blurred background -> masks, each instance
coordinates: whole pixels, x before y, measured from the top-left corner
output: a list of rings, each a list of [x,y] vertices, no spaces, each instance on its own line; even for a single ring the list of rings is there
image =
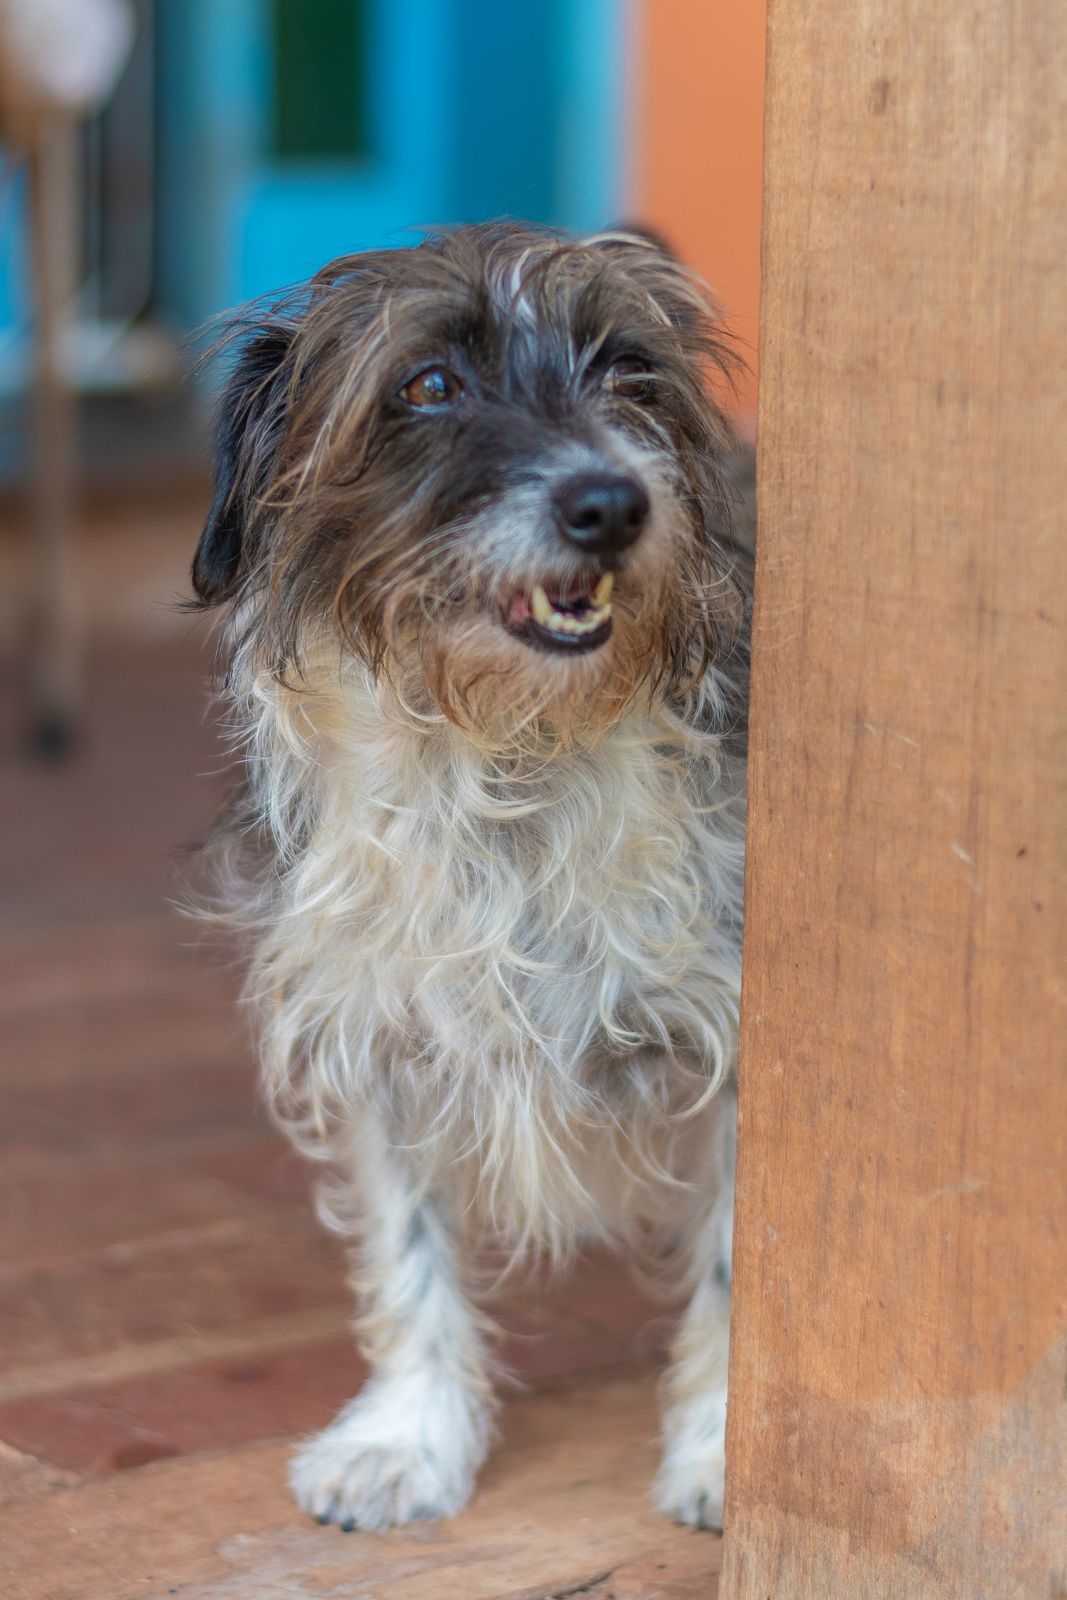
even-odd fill
[[[297,281],[340,252],[416,242],[424,227],[507,214],[585,230],[625,219],[655,226],[716,288],[753,369],[737,395],[738,428],[751,434],[755,404],[764,8],[728,0],[0,0],[0,775],[0,1353],[0,1496],[321,1422],[356,1383],[340,1267],[304,1207],[305,1177],[260,1118],[235,972],[195,949],[196,933],[170,909],[181,848],[202,836],[222,793],[224,760],[209,705],[209,629],[178,608],[208,495],[209,380],[192,372],[199,329],[240,300]],[[648,1309],[606,1269],[592,1268],[512,1355],[528,1376],[640,1358]]]
[[[190,371],[206,324],[243,300],[299,281],[340,252],[415,242],[427,226],[506,214],[583,230],[630,219],[656,226],[716,288],[754,369],[738,396],[738,426],[751,433],[755,395],[763,7],[731,7],[722,0],[316,0],[0,0],[0,93],[7,136],[0,199],[0,480],[5,526],[0,646],[18,652],[21,631],[45,744],[59,743],[84,686],[83,633],[117,618],[139,633],[175,630],[182,622],[166,605],[180,594],[195,517],[183,504],[202,502],[211,378]],[[78,499],[87,517],[106,499],[108,527],[65,533]]]

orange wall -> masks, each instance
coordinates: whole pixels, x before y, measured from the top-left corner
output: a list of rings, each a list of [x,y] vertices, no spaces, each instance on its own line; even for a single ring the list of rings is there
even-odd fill
[[[765,10],[764,0],[634,0],[635,29],[630,48],[634,98],[631,159],[633,215],[660,230],[716,290],[752,371],[741,387],[739,424],[747,431],[754,418],[758,322]]]

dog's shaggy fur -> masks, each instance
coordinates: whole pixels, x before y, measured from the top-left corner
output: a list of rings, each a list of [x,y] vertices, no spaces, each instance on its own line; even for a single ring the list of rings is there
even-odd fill
[[[252,937],[252,989],[262,1011],[264,1076],[271,1104],[299,1146],[328,1165],[323,1214],[353,1239],[370,1381],[333,1424],[297,1454],[292,1476],[299,1503],[322,1518],[369,1528],[460,1510],[488,1447],[493,1413],[491,1327],[473,1300],[470,1247],[480,1241],[508,1263],[537,1250],[559,1259],[595,1239],[673,1272],[691,1293],[669,1378],[659,1504],[687,1522],[721,1519],[743,838],[746,581],[730,535],[729,436],[708,384],[730,361],[707,296],[654,240],[623,232],[578,239],[503,224],[458,230],[411,249],[352,256],[331,264],[303,290],[245,317],[221,414],[216,496],[193,568],[200,603],[228,602],[226,687],[247,780],[215,843],[226,905]]]

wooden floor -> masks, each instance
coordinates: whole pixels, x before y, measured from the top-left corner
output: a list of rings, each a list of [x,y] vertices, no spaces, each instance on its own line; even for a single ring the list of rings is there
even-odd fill
[[[86,1600],[333,1597],[450,1600],[586,1595],[623,1600],[677,1600],[716,1593],[719,1540],[673,1526],[648,1510],[647,1489],[655,1464],[655,1380],[668,1323],[609,1262],[591,1258],[547,1298],[515,1292],[502,1309],[508,1359],[521,1381],[502,1418],[502,1438],[470,1510],[456,1521],[382,1536],[323,1529],[296,1513],[284,1483],[291,1439],[321,1425],[360,1382],[338,1252],[311,1221],[304,1174],[256,1112],[251,1056],[234,1005],[236,975],[195,945],[196,933],[170,910],[176,848],[200,835],[219,792],[216,734],[203,711],[204,646],[170,637],[97,646],[83,750],[67,766],[33,767],[17,749],[17,704],[5,704],[0,781],[3,815],[0,950],[0,1592],[6,1600]]]

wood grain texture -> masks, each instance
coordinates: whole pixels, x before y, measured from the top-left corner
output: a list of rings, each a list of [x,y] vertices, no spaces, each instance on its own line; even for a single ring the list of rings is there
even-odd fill
[[[0,1510],[0,1592],[6,1600],[281,1600],[558,1600],[577,1595],[603,1600],[715,1600],[721,1543],[716,1536],[673,1525],[650,1509],[647,1489],[656,1460],[654,1382],[650,1374],[580,1384],[518,1401],[503,1417],[504,1438],[469,1509],[457,1519],[347,1537],[298,1514],[286,1486],[286,1461],[292,1446],[274,1442],[148,1465]]]
[[[1044,1600],[1067,1594],[1067,1257],[1064,874],[1067,821],[1067,352],[1063,262],[1067,256],[1067,10],[1059,0],[981,0],[969,6],[931,6],[916,0],[772,0],[769,27],[759,445],[760,505],[737,1240],[723,1600]]]

